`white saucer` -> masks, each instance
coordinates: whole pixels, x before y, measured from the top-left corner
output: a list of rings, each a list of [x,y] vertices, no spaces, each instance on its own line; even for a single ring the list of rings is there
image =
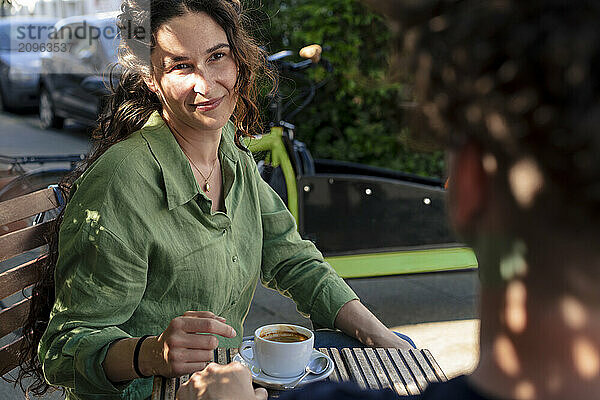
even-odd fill
[[[263,373],[257,363],[251,360],[248,362],[243,359],[239,354],[236,354],[232,361],[237,361],[247,366],[250,370],[252,374],[254,382],[265,387],[280,390],[284,390],[284,386],[296,380],[299,376],[290,378],[279,378]],[[305,384],[322,380],[328,377],[334,371],[334,364],[330,357],[314,349],[310,359],[311,360],[318,357],[326,357],[329,361],[328,368],[322,373],[318,375],[310,374],[303,379],[298,385],[298,387]],[[246,349],[244,354],[248,357],[252,356],[252,349]]]

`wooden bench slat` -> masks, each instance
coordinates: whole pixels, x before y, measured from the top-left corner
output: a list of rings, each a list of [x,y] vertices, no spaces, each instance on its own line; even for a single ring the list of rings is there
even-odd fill
[[[36,215],[36,214],[56,208],[59,206],[54,190],[51,188],[47,188],[12,199],[0,203],[0,225],[4,225],[13,222]]]
[[[331,348],[330,350],[332,359],[334,362],[336,368],[335,368],[338,374],[341,381],[349,381],[350,379],[349,375],[338,349],[336,348]]]
[[[37,225],[32,226],[0,236],[0,261],[3,261],[33,249],[37,248],[46,244],[46,236],[52,226],[54,220],[50,220]]]
[[[421,351],[438,378],[439,382],[445,382],[449,379],[447,377],[435,359],[431,353],[428,349],[422,349]]]
[[[371,367],[368,362],[363,349],[361,348],[354,348],[353,351],[356,357],[358,363],[370,389],[376,390],[380,389],[379,385]]]
[[[367,389],[367,386],[358,366],[356,360],[355,360],[351,349],[347,348],[343,348],[341,353],[345,362],[348,368],[349,373],[354,381],[356,382],[361,389]]]
[[[47,255],[44,255],[36,259],[17,266],[0,274],[0,299],[3,299],[37,282],[40,273],[43,266],[46,261]]]
[[[409,368],[408,368],[412,373],[419,388],[421,392],[425,390],[428,384],[425,376],[418,365],[415,360],[412,356],[410,350],[400,350],[399,352],[403,360]]]
[[[319,348],[318,350],[329,357],[333,362],[334,364],[334,368],[331,374],[327,379],[335,382],[339,382],[339,377],[335,367],[335,362],[332,357],[328,349],[326,348]]]
[[[31,299],[27,298],[22,300],[8,308],[5,309],[0,312],[0,338],[5,336],[10,333],[20,328],[24,325],[29,310],[30,304],[30,300]]]
[[[373,348],[365,348],[364,350],[373,370],[381,388],[383,389],[388,388],[392,388],[389,381],[382,366],[377,357]]]
[[[389,355],[384,348],[378,348],[377,351],[378,354],[383,363],[388,375],[392,382],[393,388],[398,395],[402,396],[406,396],[409,394],[404,383],[399,376],[395,368],[394,367]]]
[[[387,349],[390,355],[404,382],[409,395],[416,395],[420,394],[420,389],[411,373],[402,358],[398,349]]]
[[[413,357],[417,362],[421,368],[423,372],[428,383],[437,382],[439,381],[435,373],[420,351],[411,349],[410,352]]]
[[[4,375],[19,365],[19,356],[21,344],[24,339],[25,338],[21,337],[20,338],[0,348],[0,376]]]

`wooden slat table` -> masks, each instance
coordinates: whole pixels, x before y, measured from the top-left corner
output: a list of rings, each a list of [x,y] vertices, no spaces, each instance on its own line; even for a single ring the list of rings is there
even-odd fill
[[[327,355],[334,361],[335,367],[333,373],[326,379],[333,381],[354,381],[362,388],[379,389],[390,388],[400,395],[410,395],[422,393],[429,383],[446,381],[448,379],[429,351],[425,349],[415,350],[403,350],[378,348],[374,349],[370,348],[320,348],[319,350]],[[177,389],[190,378],[188,374],[179,378],[154,377],[152,400],[174,400]],[[213,360],[221,364],[229,363],[237,353],[239,349],[224,349],[220,348],[215,350]],[[270,397],[278,397],[278,391],[269,390]]]

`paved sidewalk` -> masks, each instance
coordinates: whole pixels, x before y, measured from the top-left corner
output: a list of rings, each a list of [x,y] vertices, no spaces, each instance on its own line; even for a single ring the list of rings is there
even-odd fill
[[[388,327],[411,325],[429,322],[456,321],[474,319],[478,318],[479,279],[476,271],[464,271],[370,278],[348,280],[348,283],[367,307]],[[244,335],[251,335],[257,327],[270,323],[285,322],[298,324],[310,327],[312,323],[298,313],[294,302],[280,295],[275,291],[263,287],[259,285],[256,290],[251,307],[244,324]]]

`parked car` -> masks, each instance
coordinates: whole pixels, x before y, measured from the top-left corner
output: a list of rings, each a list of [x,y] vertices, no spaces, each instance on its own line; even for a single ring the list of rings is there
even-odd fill
[[[56,18],[46,17],[11,17],[0,19],[0,109],[10,111],[34,109],[38,106],[38,98],[39,76],[41,64],[40,56],[42,52],[46,50],[46,43],[48,39],[48,35],[56,22]]]
[[[116,25],[117,11],[99,14],[69,17],[58,21],[55,27],[56,37],[51,43],[62,51],[46,52],[42,57],[42,72],[39,87],[39,114],[41,127],[46,129],[63,127],[65,118],[74,119],[86,125],[95,124],[103,103],[103,99],[108,92],[107,85],[110,65],[117,62],[118,32]]]

